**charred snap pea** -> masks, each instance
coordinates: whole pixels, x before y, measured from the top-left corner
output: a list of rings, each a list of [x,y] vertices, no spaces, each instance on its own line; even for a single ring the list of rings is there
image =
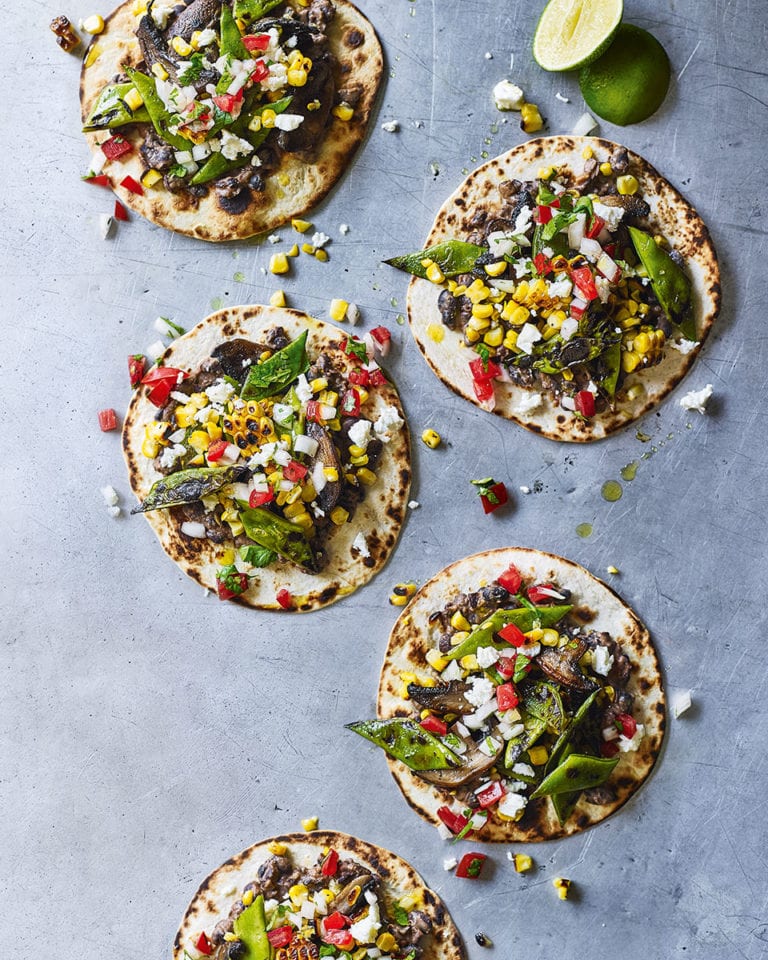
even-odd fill
[[[618,340],[616,343],[611,344],[603,351],[602,358],[602,363],[605,369],[605,373],[598,383],[609,397],[613,397],[615,393],[616,388],[621,365],[621,344]]]
[[[228,4],[224,3],[221,10],[220,25],[220,56],[229,56],[234,59],[245,60],[249,58],[250,54],[242,41],[242,37],[236,22],[232,9]]]
[[[233,10],[235,18],[250,21],[256,20],[260,18],[284,1],[285,0],[234,0]]]
[[[190,150],[190,141],[185,138],[170,132],[168,126],[171,116],[157,92],[154,77],[150,77],[133,68],[126,68],[126,72],[133,84],[141,95],[149,117],[158,135],[164,140],[178,150]]]
[[[269,960],[273,953],[267,933],[267,925],[263,895],[259,894],[234,920],[233,931],[238,940],[245,946],[247,957],[251,960]]]
[[[531,796],[533,798],[566,794],[599,786],[608,780],[620,758],[605,759],[582,754],[572,753],[547,776]]]
[[[459,659],[464,656],[476,653],[480,647],[492,646],[498,650],[510,650],[509,644],[494,641],[493,636],[506,625],[513,624],[525,633],[533,629],[535,623],[544,628],[551,627],[560,621],[571,609],[571,605],[552,606],[498,610],[481,623],[473,628],[468,637],[444,655],[447,660]]]
[[[191,503],[216,492],[228,484],[240,479],[247,469],[242,464],[221,468],[205,467],[185,469],[162,478],[153,484],[145,500],[130,512],[134,514]]]
[[[136,89],[133,83],[122,83],[107,86],[101,92],[83,128],[84,131],[90,131],[116,128],[132,122],[150,122],[150,116],[144,104],[134,110],[128,104],[125,100],[126,95],[132,90]]]
[[[237,501],[240,519],[243,524],[245,533],[252,541],[310,572],[317,572],[317,561],[310,545],[301,528],[266,509],[260,508],[250,508],[244,501]]]
[[[505,752],[504,763],[507,768],[511,768],[519,759],[522,755],[534,745],[546,730],[546,722],[532,716],[526,718],[524,724],[525,730],[508,741]]]
[[[555,794],[550,797],[551,802],[559,821],[562,826],[565,823],[573,812],[581,794],[581,790],[573,790],[575,791],[565,793]],[[574,748],[572,744],[566,743],[561,755],[563,761],[574,752]]]
[[[399,760],[415,771],[452,769],[462,766],[462,759],[436,737],[431,734],[412,719],[394,718],[387,720],[377,720],[363,721],[345,725],[349,729],[382,748],[395,759]]]
[[[452,277],[470,271],[481,254],[487,252],[485,247],[457,240],[448,240],[415,253],[395,257],[385,261],[387,264],[421,278],[427,278],[427,269],[423,266],[422,261],[428,259],[434,262],[440,269],[444,276]]]
[[[550,751],[550,756],[545,768],[545,774],[549,774],[571,751],[568,749],[574,736],[587,717],[590,709],[600,690],[594,690],[579,707],[568,724],[564,728]]]
[[[548,730],[558,734],[562,732],[566,717],[560,693],[555,685],[544,681],[539,681],[526,688],[523,697],[523,703],[526,713],[545,723]]]
[[[299,375],[305,373],[310,366],[306,351],[308,331],[304,331],[297,339],[262,363],[251,366],[241,392],[241,398],[257,400],[276,395],[286,390]]]
[[[683,270],[670,256],[650,235],[634,227],[628,228],[636,252],[647,272],[655,295],[670,321],[678,327],[687,340],[696,341],[696,333],[692,302],[690,281]]]

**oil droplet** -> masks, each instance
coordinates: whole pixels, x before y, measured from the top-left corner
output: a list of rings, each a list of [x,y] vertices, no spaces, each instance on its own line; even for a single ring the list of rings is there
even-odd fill
[[[602,497],[609,502],[614,502],[619,500],[623,494],[623,490],[620,483],[614,480],[609,480],[604,483],[601,489]]]
[[[443,341],[445,334],[445,329],[443,325],[439,324],[430,324],[427,328],[427,333],[431,340],[436,343],[439,343]]]
[[[483,144],[489,145],[492,143],[492,139],[489,137],[485,137],[483,141],[485,143]]]
[[[636,437],[639,441],[644,443],[649,441],[651,438],[651,436],[644,433],[639,430],[636,433]]]
[[[582,523],[576,526],[576,531],[577,535],[582,538],[586,538],[591,537],[593,530],[592,524],[588,523]]]
[[[498,133],[498,124],[494,122],[494,123],[491,124],[490,131],[493,135]]]
[[[398,314],[395,319],[396,319],[396,323],[399,325],[403,325],[405,322],[405,318],[402,314]]]
[[[210,306],[212,310],[217,310],[221,309],[223,305],[223,300],[219,297],[215,297],[210,302]]]
[[[639,465],[637,461],[632,461],[621,469],[620,473],[622,478],[626,481],[631,481],[635,479]]]
[[[475,163],[477,162],[477,157],[473,156],[470,156],[470,162]]]
[[[482,159],[487,159],[489,155],[488,151],[484,150],[482,151],[481,151],[480,155]]]
[[[393,296],[390,300],[390,303],[393,308],[397,307],[398,303],[397,299]]]
[[[464,167],[461,169],[461,173],[466,176],[469,172],[468,168]]]
[[[233,276],[233,278],[236,282],[241,283],[245,281],[245,274],[241,272],[236,272]]]

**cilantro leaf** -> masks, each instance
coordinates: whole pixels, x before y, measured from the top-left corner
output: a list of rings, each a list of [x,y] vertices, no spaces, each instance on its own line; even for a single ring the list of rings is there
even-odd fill
[[[409,924],[408,913],[404,908],[397,903],[394,903],[392,909],[392,914],[393,918],[398,925],[402,927],[407,927]]]
[[[259,546],[248,546],[240,548],[240,553],[243,560],[255,567],[261,568],[269,566],[277,560],[277,554],[266,548]]]

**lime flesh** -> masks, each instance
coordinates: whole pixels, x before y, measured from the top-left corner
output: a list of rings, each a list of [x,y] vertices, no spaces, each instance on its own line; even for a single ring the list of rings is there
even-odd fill
[[[549,0],[538,22],[533,41],[533,56],[539,66],[548,71],[565,71],[579,68],[597,59],[608,47],[615,32],[620,24],[623,10],[623,0]]]
[[[658,40],[645,30],[630,24],[622,24],[607,51],[598,60],[580,70],[579,81],[582,95],[592,111],[604,119],[621,126],[640,122],[648,118],[659,108],[667,93],[670,77],[670,65],[666,52]]]

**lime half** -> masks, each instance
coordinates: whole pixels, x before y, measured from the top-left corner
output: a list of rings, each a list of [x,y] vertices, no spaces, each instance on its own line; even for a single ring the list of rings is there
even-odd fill
[[[549,0],[538,22],[533,41],[533,56],[537,63],[546,71],[567,71],[581,67],[598,58],[608,47],[621,21],[623,9],[623,0]]]
[[[652,115],[659,107],[666,96],[670,79],[670,64],[666,52],[658,40],[645,30],[630,24],[622,24],[608,50],[597,60],[580,71],[579,80],[582,95],[592,111],[604,119],[619,125],[638,123]]]

